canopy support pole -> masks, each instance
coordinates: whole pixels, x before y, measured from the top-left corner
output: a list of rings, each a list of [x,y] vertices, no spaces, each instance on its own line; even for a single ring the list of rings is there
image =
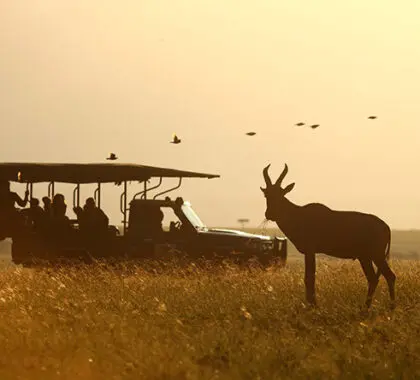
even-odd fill
[[[48,184],[48,196],[51,200],[53,198],[55,194],[54,183],[53,181]]]
[[[77,184],[73,191],[73,207],[79,207],[80,203],[80,184]]]
[[[159,193],[154,196],[153,199],[155,199],[159,196],[166,194],[179,188],[180,188],[182,181],[182,177],[179,177],[179,180],[178,185],[165,191]]]
[[[123,231],[124,235],[126,234],[127,230],[127,181],[124,181],[124,189],[120,197],[120,209],[123,215],[123,221],[122,219],[123,227]]]
[[[154,186],[147,189],[146,181],[145,180],[144,186],[144,190],[139,192],[134,195],[133,199],[136,199],[139,195],[141,199],[146,199],[147,193],[145,192],[150,192],[150,191],[159,187],[162,183],[162,177],[160,177],[158,184]]]
[[[26,191],[30,192],[29,193],[29,200],[32,200],[33,194],[33,183],[31,182],[27,182],[26,185]]]
[[[97,187],[95,190],[94,195],[95,202],[100,209],[101,201],[101,184],[102,183],[98,182]]]

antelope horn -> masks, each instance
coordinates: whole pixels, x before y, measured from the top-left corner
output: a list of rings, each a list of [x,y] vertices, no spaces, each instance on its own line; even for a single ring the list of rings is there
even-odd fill
[[[285,167],[283,171],[277,180],[275,184],[275,186],[281,186],[281,184],[283,180],[288,172],[288,167],[286,163],[285,166]]]
[[[272,185],[272,183],[270,177],[268,173],[268,170],[271,164],[270,164],[263,169],[263,174],[266,184],[267,187],[271,187]]]

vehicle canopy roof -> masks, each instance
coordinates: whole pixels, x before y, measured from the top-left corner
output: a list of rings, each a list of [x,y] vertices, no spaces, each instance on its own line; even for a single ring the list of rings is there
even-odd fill
[[[43,182],[57,182],[77,184],[98,183],[118,183],[126,181],[137,181],[142,182],[154,177],[191,178],[216,178],[220,175],[165,168],[133,164],[99,163],[0,163],[0,180],[7,181],[36,183]]]

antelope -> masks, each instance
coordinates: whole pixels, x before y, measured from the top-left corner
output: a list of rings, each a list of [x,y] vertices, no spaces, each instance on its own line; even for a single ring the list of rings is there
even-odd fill
[[[315,288],[316,254],[321,253],[338,258],[349,259],[358,259],[368,282],[368,290],[365,305],[369,310],[381,273],[387,281],[391,302],[391,307],[395,307],[395,284],[396,276],[390,268],[387,261],[389,257],[391,238],[390,227],[382,220],[374,215],[353,211],[343,211],[333,210],[321,203],[311,203],[301,206],[293,203],[285,197],[294,188],[295,182],[282,188],[282,182],[288,171],[288,167],[286,163],[284,169],[277,180],[273,185],[268,173],[269,165],[263,169],[263,176],[267,187],[261,189],[266,199],[267,208],[265,214],[266,219],[276,222],[279,228],[304,256],[305,268],[304,282],[307,302],[312,306],[316,305]],[[375,273],[373,262],[378,269]]]

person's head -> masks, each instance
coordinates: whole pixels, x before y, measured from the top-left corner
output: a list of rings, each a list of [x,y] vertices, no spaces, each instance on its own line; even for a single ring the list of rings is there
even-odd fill
[[[96,207],[94,198],[90,197],[86,199],[85,205],[85,209],[91,209]]]
[[[49,207],[51,204],[51,199],[49,197],[45,196],[42,199],[42,201],[45,207]]]
[[[65,204],[65,199],[63,194],[57,193],[54,197],[52,202],[53,204],[54,205]]]
[[[64,215],[66,211],[67,206],[65,200],[64,196],[61,194],[56,194],[53,199],[52,206],[52,207],[54,214],[59,215]]]
[[[39,205],[39,199],[35,198],[32,198],[30,201],[30,206],[31,208],[38,207]]]

